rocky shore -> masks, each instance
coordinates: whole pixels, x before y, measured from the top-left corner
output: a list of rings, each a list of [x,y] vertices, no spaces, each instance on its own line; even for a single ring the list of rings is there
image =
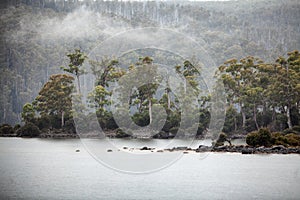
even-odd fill
[[[168,152],[181,151],[184,153],[195,152],[199,153],[204,152],[228,152],[232,153],[251,154],[300,154],[300,147],[286,147],[282,145],[278,145],[270,147],[262,147],[264,146],[258,147],[253,147],[246,145],[242,145],[222,146],[216,147],[201,145],[197,148],[193,149],[194,148],[184,147],[174,147],[170,149],[158,150],[156,150],[156,152]],[[143,147],[138,150],[144,151],[146,150],[151,151],[155,151],[155,150],[155,148],[145,147]]]

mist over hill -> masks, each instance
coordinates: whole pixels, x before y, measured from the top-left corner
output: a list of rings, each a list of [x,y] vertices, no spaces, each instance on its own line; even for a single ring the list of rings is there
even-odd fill
[[[295,49],[300,49],[300,4],[298,0],[226,1],[113,1],[86,0],[82,1],[75,0],[71,1],[37,0],[14,0],[1,2],[1,14],[0,27],[1,31],[0,72],[0,123],[8,123],[12,124],[21,122],[20,112],[24,103],[32,101],[51,74],[62,72],[59,66],[67,66],[66,54],[75,48],[79,48],[84,52],[89,52],[107,38],[124,31],[144,27],[159,27],[173,30],[192,38],[201,44],[217,66],[212,66],[212,72],[225,61],[231,58],[239,59],[248,55],[259,57],[267,61],[273,60],[277,57]]]

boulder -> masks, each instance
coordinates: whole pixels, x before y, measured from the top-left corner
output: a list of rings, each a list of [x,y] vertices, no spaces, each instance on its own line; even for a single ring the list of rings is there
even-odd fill
[[[282,150],[287,148],[282,145],[275,145],[277,146],[273,146],[272,149],[273,150]]]
[[[146,147],[143,147],[139,150],[152,150],[152,148],[149,148],[145,146]]]
[[[243,148],[241,151],[242,154],[253,154],[253,149],[251,148]]]

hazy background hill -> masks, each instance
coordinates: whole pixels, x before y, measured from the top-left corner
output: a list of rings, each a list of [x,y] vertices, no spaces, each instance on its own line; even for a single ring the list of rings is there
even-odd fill
[[[274,60],[278,56],[295,49],[300,49],[300,2],[296,0],[231,1],[217,2],[159,1],[101,1],[87,0],[81,1],[75,0],[71,1],[47,0],[9,0],[1,2],[1,10],[0,31],[1,35],[0,68],[0,123],[19,123],[21,119],[20,114],[24,103],[32,101],[51,74],[61,72],[60,66],[67,64],[66,54],[76,48],[80,48],[85,52],[89,52],[102,41],[111,36],[125,30],[142,27],[156,27],[169,28],[185,34],[199,42],[210,55],[214,61],[218,65],[231,58],[241,58],[248,55],[256,56],[268,61]],[[212,66],[214,72],[216,66]]]

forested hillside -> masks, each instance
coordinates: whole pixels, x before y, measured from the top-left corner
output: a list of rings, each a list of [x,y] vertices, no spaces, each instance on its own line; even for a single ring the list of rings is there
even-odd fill
[[[60,67],[68,64],[67,54],[77,48],[88,53],[103,40],[120,32],[134,28],[147,27],[156,27],[169,28],[184,34],[199,42],[211,57],[216,65],[211,67],[213,72],[228,59],[234,58],[238,60],[247,56],[259,57],[266,62],[273,62],[279,56],[300,48],[300,4],[298,0],[281,0],[206,2],[168,1],[114,1],[86,0],[82,1],[74,0],[62,1],[56,0],[8,0],[1,3],[1,14],[0,29],[1,37],[0,66],[0,124],[5,123],[15,124],[21,122],[21,114],[23,105],[27,102],[32,102],[52,74],[62,72]]]

